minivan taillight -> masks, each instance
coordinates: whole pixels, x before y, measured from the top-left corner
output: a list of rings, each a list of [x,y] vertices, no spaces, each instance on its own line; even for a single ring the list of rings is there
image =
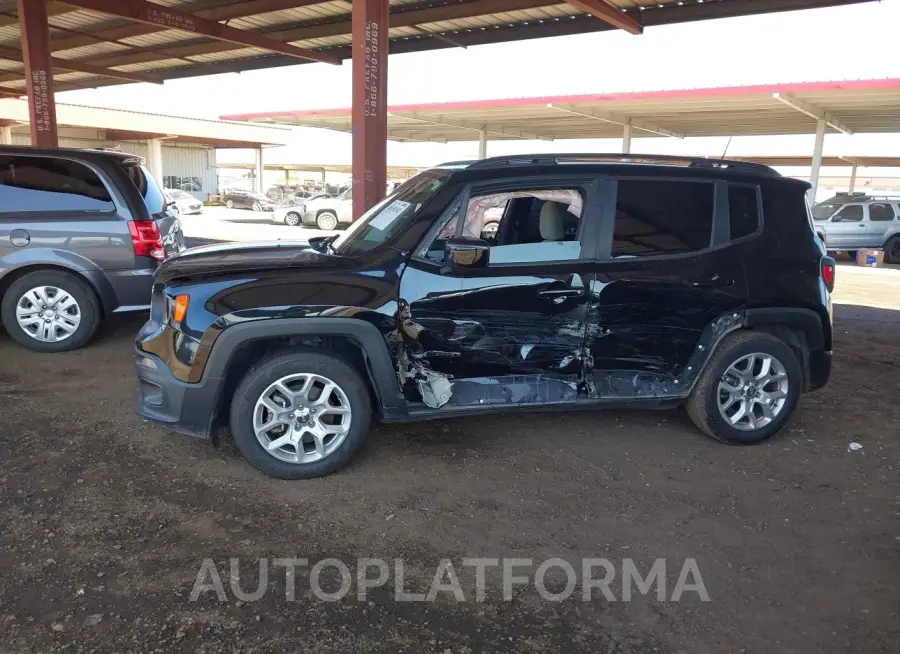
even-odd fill
[[[827,287],[829,292],[832,292],[834,288],[836,272],[836,261],[828,256],[822,258],[821,267],[821,276]]]
[[[135,255],[148,257],[158,261],[165,261],[166,255],[160,232],[156,223],[152,220],[144,221],[128,221],[129,230],[133,244]]]

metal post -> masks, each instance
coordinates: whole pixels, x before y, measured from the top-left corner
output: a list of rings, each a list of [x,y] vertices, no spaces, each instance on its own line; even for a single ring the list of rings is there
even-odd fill
[[[487,159],[487,141],[488,137],[486,129],[480,129],[479,144],[478,159]]]
[[[255,156],[255,190],[261,193],[265,193],[264,184],[264,174],[263,151],[262,145],[256,149]]]
[[[353,128],[352,141],[353,217],[357,218],[383,198],[386,192],[387,178],[386,148],[387,144],[387,94],[389,7],[389,0],[352,0],[352,94],[353,98],[352,119]]]
[[[855,188],[857,173],[858,164],[853,164],[851,171],[851,174],[849,183],[849,187],[848,191],[852,194],[854,192]]]
[[[0,145],[12,145],[12,137],[11,126],[0,126]]]
[[[632,127],[630,123],[625,124],[623,128],[622,147],[622,154],[631,154]]]
[[[155,138],[147,140],[148,148],[147,167],[151,174],[158,184],[163,184],[163,166],[162,143],[162,139]]]
[[[810,177],[810,182],[812,186],[811,191],[811,201],[815,201],[822,159],[824,140],[826,128],[826,121],[821,119],[817,123],[814,149]]]
[[[53,88],[53,71],[51,61],[50,38],[46,4],[43,0],[18,0],[17,4],[29,108],[31,140],[32,145],[38,147],[58,147],[58,135],[55,102]]]

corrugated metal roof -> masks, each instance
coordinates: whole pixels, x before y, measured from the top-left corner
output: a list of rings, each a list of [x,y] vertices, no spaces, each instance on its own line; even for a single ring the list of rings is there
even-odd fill
[[[54,55],[95,66],[147,72],[160,71],[163,77],[195,75],[256,67],[295,64],[300,60],[269,51],[216,40],[198,34],[149,25],[52,2],[48,6]],[[607,23],[586,14],[564,0],[390,0],[393,27],[389,30],[392,53],[453,46],[445,40],[431,36],[427,33],[442,34],[466,45],[612,29]],[[256,0],[151,0],[157,4],[228,22],[228,26],[308,49],[329,49],[338,57],[350,56],[352,1],[346,0],[263,2]],[[865,0],[656,0],[608,0],[640,22],[649,25],[781,10],[849,4]],[[0,40],[0,45],[20,48],[21,36],[14,20],[15,0],[0,0]],[[241,5],[263,7],[266,11],[247,16]],[[0,84],[14,81],[7,73],[0,73]]]
[[[674,137],[803,134],[816,132],[816,119],[776,99],[774,93],[783,94],[817,107],[854,132],[867,133],[900,132],[900,78],[797,83],[547,97],[513,98],[388,107],[388,138],[411,141],[477,141],[479,129],[485,125],[491,139],[557,139],[621,137],[625,123],[630,122],[636,135]],[[350,108],[279,112],[223,116],[227,119],[324,128],[345,131],[351,129],[352,117]]]

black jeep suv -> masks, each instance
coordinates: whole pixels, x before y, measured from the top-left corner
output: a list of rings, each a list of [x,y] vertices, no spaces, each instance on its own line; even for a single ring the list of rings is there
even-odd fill
[[[413,177],[339,236],[312,238],[308,243],[236,244],[192,249],[164,263],[156,274],[150,319],[138,334],[135,354],[142,415],[184,433],[209,439],[218,418],[227,418],[239,450],[260,471],[279,478],[308,478],[330,473],[345,464],[363,444],[373,418],[395,422],[499,411],[621,406],[655,408],[683,406],[702,432],[727,443],[759,443],[776,433],[790,417],[802,393],[823,387],[830,374],[832,341],[830,293],[836,269],[814,232],[806,200],[807,185],[759,165],[726,161],[628,155],[541,155],[444,164]]]

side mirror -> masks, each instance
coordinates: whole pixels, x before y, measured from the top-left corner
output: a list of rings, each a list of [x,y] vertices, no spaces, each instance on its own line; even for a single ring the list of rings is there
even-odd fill
[[[469,238],[455,238],[446,240],[444,251],[444,267],[450,271],[459,270],[483,269],[488,267],[489,261],[490,245],[481,239]]]

